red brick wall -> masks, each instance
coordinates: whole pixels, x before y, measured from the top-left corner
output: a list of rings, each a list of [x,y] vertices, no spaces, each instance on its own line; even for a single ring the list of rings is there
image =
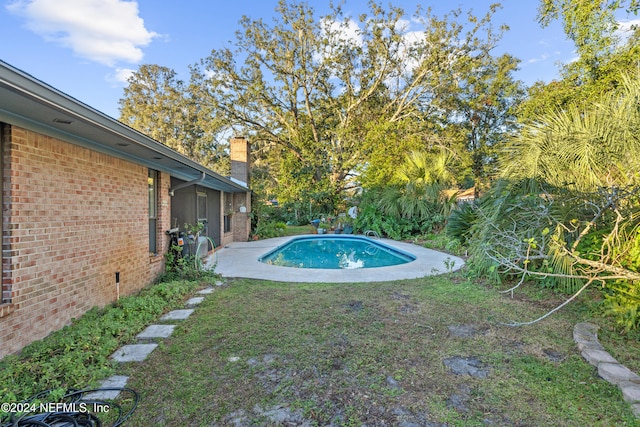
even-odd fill
[[[242,137],[235,137],[230,139],[230,149],[231,177],[232,177],[249,185],[250,177],[249,169],[250,167],[250,153],[251,153],[249,141]]]
[[[120,271],[120,295],[124,296],[135,292],[151,282],[164,267],[162,256],[150,256],[148,233],[148,171],[145,167],[16,127],[5,125],[3,141],[3,285],[11,288],[11,303],[0,305],[0,357],[20,350],[24,345],[47,335],[94,306],[104,306],[116,299],[115,274]],[[163,198],[159,206],[158,237],[160,255],[169,243],[163,231],[169,228],[168,175],[160,174],[158,195]]]
[[[235,193],[233,196],[233,210],[234,214],[232,218],[232,231],[224,236],[225,241],[247,241],[251,230],[251,226],[249,213],[251,212],[251,201],[250,192],[245,193]],[[250,181],[250,172],[251,150],[249,141],[243,137],[235,137],[230,139],[230,147],[231,177],[243,182],[248,185]],[[242,205],[246,211],[245,213],[239,212]]]

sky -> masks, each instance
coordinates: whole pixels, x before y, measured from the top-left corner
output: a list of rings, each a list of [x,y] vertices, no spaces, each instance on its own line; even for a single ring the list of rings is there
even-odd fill
[[[189,80],[189,66],[208,56],[212,50],[231,46],[243,15],[270,23],[279,0],[0,0],[0,59],[101,112],[117,119],[119,115],[118,100],[122,98],[127,76],[143,64],[156,64],[173,69],[184,82]],[[538,0],[502,0],[502,6],[493,19],[494,26],[505,24],[510,27],[496,49],[495,54],[508,53],[521,60],[520,69],[514,76],[529,85],[539,80],[548,82],[558,77],[559,65],[575,59],[575,47],[565,36],[558,22],[543,29],[536,20]],[[474,14],[483,16],[495,0],[423,0],[391,0],[392,5],[401,7],[411,16],[418,4],[432,8],[435,15],[442,16],[452,9],[473,10]],[[368,10],[368,0],[345,0],[343,10],[355,18]],[[328,1],[308,0],[318,14],[325,13]],[[390,2],[382,1],[385,6]]]

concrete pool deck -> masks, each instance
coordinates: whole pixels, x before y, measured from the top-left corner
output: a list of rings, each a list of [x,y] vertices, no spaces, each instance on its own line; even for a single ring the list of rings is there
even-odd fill
[[[383,243],[414,255],[417,259],[409,263],[395,266],[359,269],[342,269],[338,270],[298,268],[276,266],[258,262],[259,258],[271,250],[298,236],[288,236],[248,242],[234,242],[216,251],[208,260],[208,264],[215,263],[215,271],[226,278],[246,278],[288,282],[318,282],[335,283],[389,281],[404,279],[411,279],[441,274],[460,269],[464,264],[464,260],[458,257],[412,244],[386,239],[375,239]]]

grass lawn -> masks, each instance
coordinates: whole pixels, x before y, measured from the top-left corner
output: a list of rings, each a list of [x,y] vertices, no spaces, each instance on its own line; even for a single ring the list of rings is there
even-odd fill
[[[501,327],[500,322],[533,319],[559,302],[532,296],[513,299],[466,280],[460,274],[432,278],[369,284],[295,284],[235,279],[208,296],[189,319],[180,322],[172,337],[163,341],[144,363],[122,366],[122,373],[130,376],[128,386],[141,393],[141,403],[127,426],[263,426],[267,425],[346,426],[627,426],[638,425],[619,390],[598,377],[595,369],[583,361],[571,337],[574,324],[591,317],[576,304],[535,325],[519,328]]]

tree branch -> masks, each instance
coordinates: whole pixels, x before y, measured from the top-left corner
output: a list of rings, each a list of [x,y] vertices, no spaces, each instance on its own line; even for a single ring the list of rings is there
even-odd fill
[[[516,327],[530,325],[538,322],[548,317],[565,306],[576,298],[596,279],[590,280],[571,297],[558,306],[548,312],[542,316],[538,318],[531,321],[525,322],[501,323],[498,323],[502,325],[507,326]]]

